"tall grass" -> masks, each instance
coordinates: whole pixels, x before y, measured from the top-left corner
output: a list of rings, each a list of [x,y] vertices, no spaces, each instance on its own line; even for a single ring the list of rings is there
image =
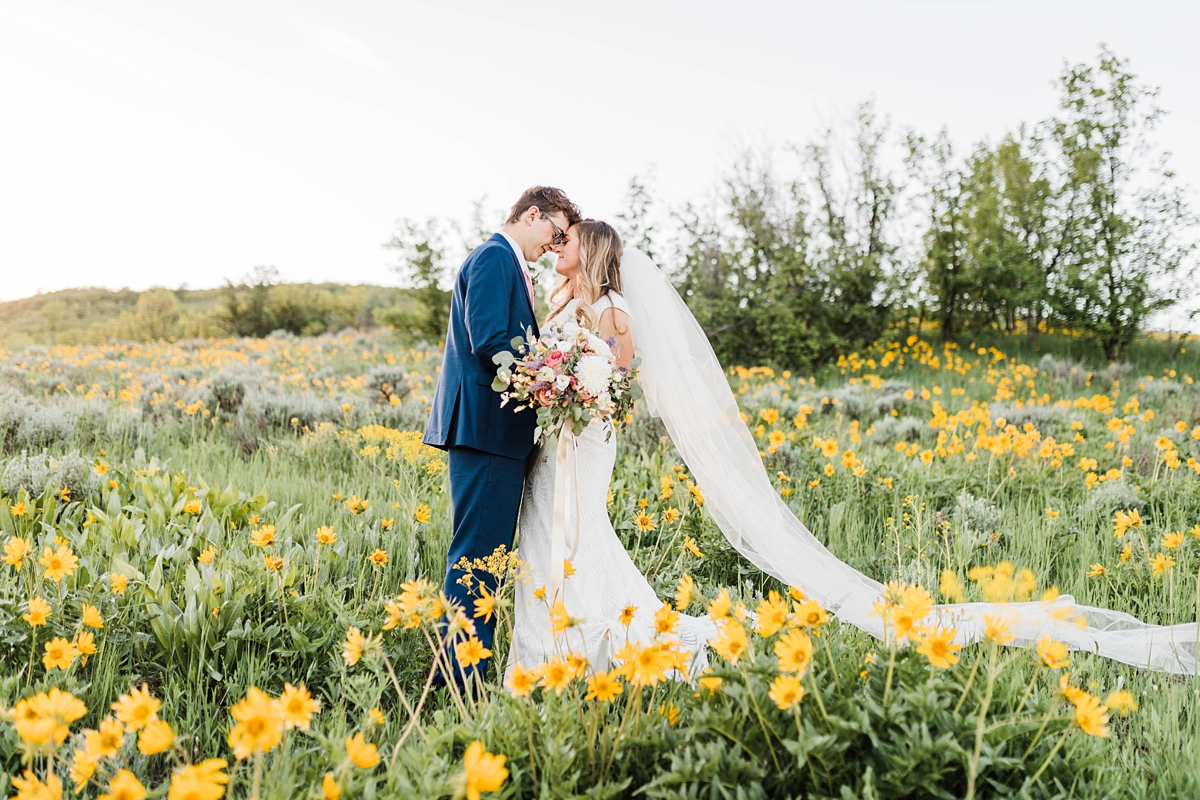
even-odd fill
[[[229,754],[230,709],[254,685],[277,695],[286,683],[306,685],[323,704],[310,733],[292,731],[267,758],[261,796],[318,795],[325,771],[350,793],[437,797],[464,789],[462,753],[475,738],[508,757],[509,776],[498,796],[710,796],[833,796],[842,793],[980,795],[1168,797],[1195,794],[1200,774],[1200,683],[1073,653],[1065,670],[1051,671],[1032,652],[984,644],[965,647],[952,667],[934,668],[912,648],[874,640],[833,620],[820,628],[804,701],[780,710],[767,692],[780,672],[772,649],[781,634],[750,635],[752,653],[735,663],[713,654],[718,691],[676,680],[636,689],[611,704],[583,700],[582,678],[561,694],[540,688],[532,699],[510,697],[493,674],[479,705],[445,690],[430,693],[414,727],[407,709],[423,694],[433,655],[418,629],[383,632],[384,607],[418,577],[441,581],[451,512],[441,457],[397,432],[420,427],[432,388],[435,353],[401,349],[380,334],[300,339],[213,342],[195,347],[58,348],[9,356],[0,385],[0,531],[35,544],[21,571],[0,563],[0,706],[53,685],[75,693],[91,710],[78,726],[96,727],[118,695],[145,681],[185,747],[168,758],[142,755],[128,742],[120,757],[148,785],[164,785],[180,763]],[[730,378],[777,488],[797,514],[840,558],[881,581],[917,583],[948,598],[994,592],[980,566],[1031,570],[1034,598],[1049,590],[1162,623],[1200,621],[1200,472],[1187,461],[1200,456],[1200,342],[1140,342],[1129,371],[1108,369],[1072,336],[1042,335],[1035,344],[993,332],[950,349],[918,340],[874,347],[810,377],[760,369],[731,371]],[[723,588],[749,609],[789,591],[739,558],[688,491],[682,461],[653,419],[639,415],[621,434],[610,514],[631,555],[665,600],[690,575],[698,595],[685,606],[700,614]],[[1073,685],[1102,698],[1120,687],[1132,691],[1141,707],[1128,717],[1110,711],[1111,736],[1103,741],[1074,729],[1057,679],[1066,670]],[[65,671],[42,668],[40,647],[53,635],[74,636],[84,601],[105,615],[97,654]],[[36,558],[57,536],[80,556],[80,567],[60,584],[48,579]],[[347,767],[343,740],[359,730],[379,745],[385,764],[376,771]],[[340,655],[350,627],[385,638],[353,667]],[[50,625],[33,630],[21,619],[35,594],[53,603]],[[21,769],[22,745],[4,725],[0,761],[10,775]],[[237,408],[222,407],[214,391],[219,379],[246,389]],[[1113,515],[1135,510],[1141,520],[1117,539]],[[233,795],[247,795],[252,769],[237,767]],[[248,533],[274,525],[274,541],[259,548]],[[502,624],[494,660],[503,665],[508,645]],[[114,571],[130,580],[123,596],[111,591]],[[326,526],[338,539],[324,546],[314,536]],[[72,452],[94,471],[69,471]]]

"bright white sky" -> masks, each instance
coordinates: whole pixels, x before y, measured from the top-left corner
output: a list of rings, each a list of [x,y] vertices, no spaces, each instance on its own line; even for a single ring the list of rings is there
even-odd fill
[[[510,3],[482,2],[208,0],[203,3],[120,0],[70,3],[53,0],[0,0],[0,300],[72,286],[215,286],[260,264],[274,264],[285,280],[395,283],[392,253],[381,248],[398,216],[467,218],[471,201],[486,195],[491,208],[506,207],[529,184],[562,186],[590,217],[617,214],[630,176],[657,165],[656,192],[670,204],[704,196],[740,145],[804,141],[822,126],[846,120],[858,101],[872,97],[894,123],[932,133],[945,124],[963,145],[1053,113],[1056,96],[1049,83],[1065,62],[1094,61],[1100,41],[1109,43],[1145,81],[1162,87],[1160,102],[1171,112],[1156,135],[1186,183],[1200,186],[1200,80],[1194,63],[1200,6],[1191,2],[991,2],[983,1],[703,2]]]

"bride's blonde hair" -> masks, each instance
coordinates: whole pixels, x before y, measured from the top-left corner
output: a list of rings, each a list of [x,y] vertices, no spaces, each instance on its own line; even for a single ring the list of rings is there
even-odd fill
[[[579,269],[574,280],[563,277],[550,295],[552,310],[551,317],[557,314],[574,298],[579,300],[575,313],[576,321],[588,330],[596,330],[599,318],[592,305],[610,292],[621,292],[620,264],[623,251],[621,238],[614,228],[606,222],[593,219],[585,219],[573,226],[572,234],[579,236]]]

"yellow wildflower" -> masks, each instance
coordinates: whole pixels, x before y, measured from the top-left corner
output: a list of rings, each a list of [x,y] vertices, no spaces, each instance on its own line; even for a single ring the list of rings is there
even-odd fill
[[[690,605],[695,588],[694,581],[690,575],[684,574],[679,581],[676,588],[675,601],[675,606],[677,610],[682,611]]]
[[[1160,575],[1165,571],[1175,566],[1176,562],[1172,557],[1168,556],[1161,552],[1154,555],[1150,562],[1154,575]]]
[[[29,598],[28,604],[29,612],[21,616],[30,626],[35,628],[46,624],[49,618],[51,612],[51,608],[48,602],[38,597]]]
[[[347,666],[355,666],[361,658],[366,649],[367,642],[357,627],[349,627],[347,633],[342,650],[342,656]]]
[[[720,634],[708,643],[726,660],[735,665],[741,656],[745,654],[748,646],[748,639],[744,628],[736,621],[726,616],[717,620]]]
[[[104,627],[104,623],[101,615],[98,609],[92,605],[85,603],[82,606],[81,622],[86,626],[99,629]]]
[[[1068,665],[1070,660],[1067,656],[1067,648],[1065,644],[1052,640],[1048,635],[1044,635],[1037,641],[1037,652],[1043,664],[1051,669],[1060,669]]]
[[[246,696],[231,708],[230,712],[237,723],[228,735],[228,744],[238,760],[242,760],[255,752],[267,753],[282,741],[283,719],[278,701],[252,685],[248,690]]]
[[[117,717],[131,731],[139,730],[157,718],[157,713],[161,705],[161,701],[151,695],[148,690],[147,686],[144,682],[141,689],[131,689],[130,694],[122,694],[111,706]]]
[[[265,547],[273,543],[275,539],[276,530],[273,525],[266,525],[250,532],[251,542],[258,547]]]
[[[516,697],[526,697],[533,691],[538,672],[524,669],[518,664],[514,664],[506,677],[504,685]]]
[[[1105,699],[1104,704],[1108,709],[1118,712],[1124,717],[1137,710],[1138,706],[1137,700],[1132,693],[1124,690],[1117,690],[1110,693]]]
[[[989,615],[984,615],[985,637],[990,641],[1000,644],[1007,644],[1015,639],[1010,632],[1009,622],[1006,618]]]
[[[664,603],[656,613],[654,619],[656,632],[660,634],[669,634],[674,633],[680,618],[680,614],[672,608],[669,603]]]
[[[320,708],[320,701],[313,698],[302,682],[299,688],[285,682],[285,687],[278,700],[278,705],[285,729],[296,728],[308,731],[312,717]]]
[[[132,772],[121,768],[109,783],[107,793],[100,794],[98,800],[144,800],[147,794],[146,789]]]
[[[476,740],[468,748],[464,757],[464,775],[463,780],[467,800],[481,800],[481,793],[498,791],[509,775],[509,771],[505,768],[506,756],[488,753],[481,742]]]
[[[38,562],[46,568],[44,576],[57,583],[65,577],[69,577],[74,571],[78,563],[78,559],[65,543],[54,550],[46,546]]]
[[[599,700],[603,702],[610,702],[623,692],[623,687],[619,680],[617,671],[608,672],[597,672],[587,681],[587,692],[584,700]]]
[[[491,656],[493,652],[485,647],[479,639],[473,636],[465,642],[458,643],[455,648],[456,661],[463,667],[470,667]]]
[[[145,755],[153,755],[164,752],[171,747],[174,742],[173,732],[169,724],[161,720],[154,720],[146,725],[139,734],[137,745],[139,751]]]
[[[364,734],[360,732],[344,740],[348,757],[358,767],[362,769],[370,769],[378,765],[381,759],[376,746],[372,743],[366,742]]]
[[[44,646],[43,664],[47,670],[58,668],[64,670],[69,669],[75,658],[79,656],[80,652],[73,642],[62,637],[57,637],[48,642]]]
[[[4,556],[0,559],[11,566],[15,568],[18,573],[20,571],[24,560],[32,548],[28,542],[20,537],[13,535],[6,542],[4,548]]]
[[[961,649],[961,645],[953,644],[952,640],[956,633],[956,629],[951,627],[945,628],[935,627],[918,639],[919,645],[917,649],[918,653],[924,655],[933,667],[944,669],[958,662],[958,657],[954,654]]]
[[[793,672],[802,677],[812,662],[813,646],[811,638],[801,630],[794,630],[787,633],[775,642],[774,651],[778,659],[780,671]]]
[[[1084,693],[1085,696],[1075,703],[1074,720],[1084,732],[1090,735],[1105,738],[1109,736],[1109,729],[1107,725],[1109,718],[1105,713],[1106,707],[1096,698]]]
[[[779,675],[773,681],[769,692],[769,696],[781,710],[787,710],[802,700],[805,694],[805,690],[802,686],[799,678],[793,675]]]

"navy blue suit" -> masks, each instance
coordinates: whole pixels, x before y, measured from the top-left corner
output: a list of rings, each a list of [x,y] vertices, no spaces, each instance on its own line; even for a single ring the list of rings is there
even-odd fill
[[[469,590],[457,582],[463,573],[453,567],[462,559],[485,558],[502,545],[511,550],[517,521],[528,457],[532,450],[536,415],[529,409],[515,411],[512,403],[501,409],[499,394],[490,387],[497,369],[491,357],[504,350],[510,350],[513,337],[539,333],[520,261],[506,239],[498,233],[471,252],[458,272],[454,286],[443,361],[423,442],[448,451],[450,489],[453,512],[453,535],[447,558],[445,594],[464,606],[467,616],[472,618],[477,587]],[[492,649],[495,617],[490,624],[476,618],[477,634],[485,647]],[[494,577],[475,571],[492,592],[497,588]]]

